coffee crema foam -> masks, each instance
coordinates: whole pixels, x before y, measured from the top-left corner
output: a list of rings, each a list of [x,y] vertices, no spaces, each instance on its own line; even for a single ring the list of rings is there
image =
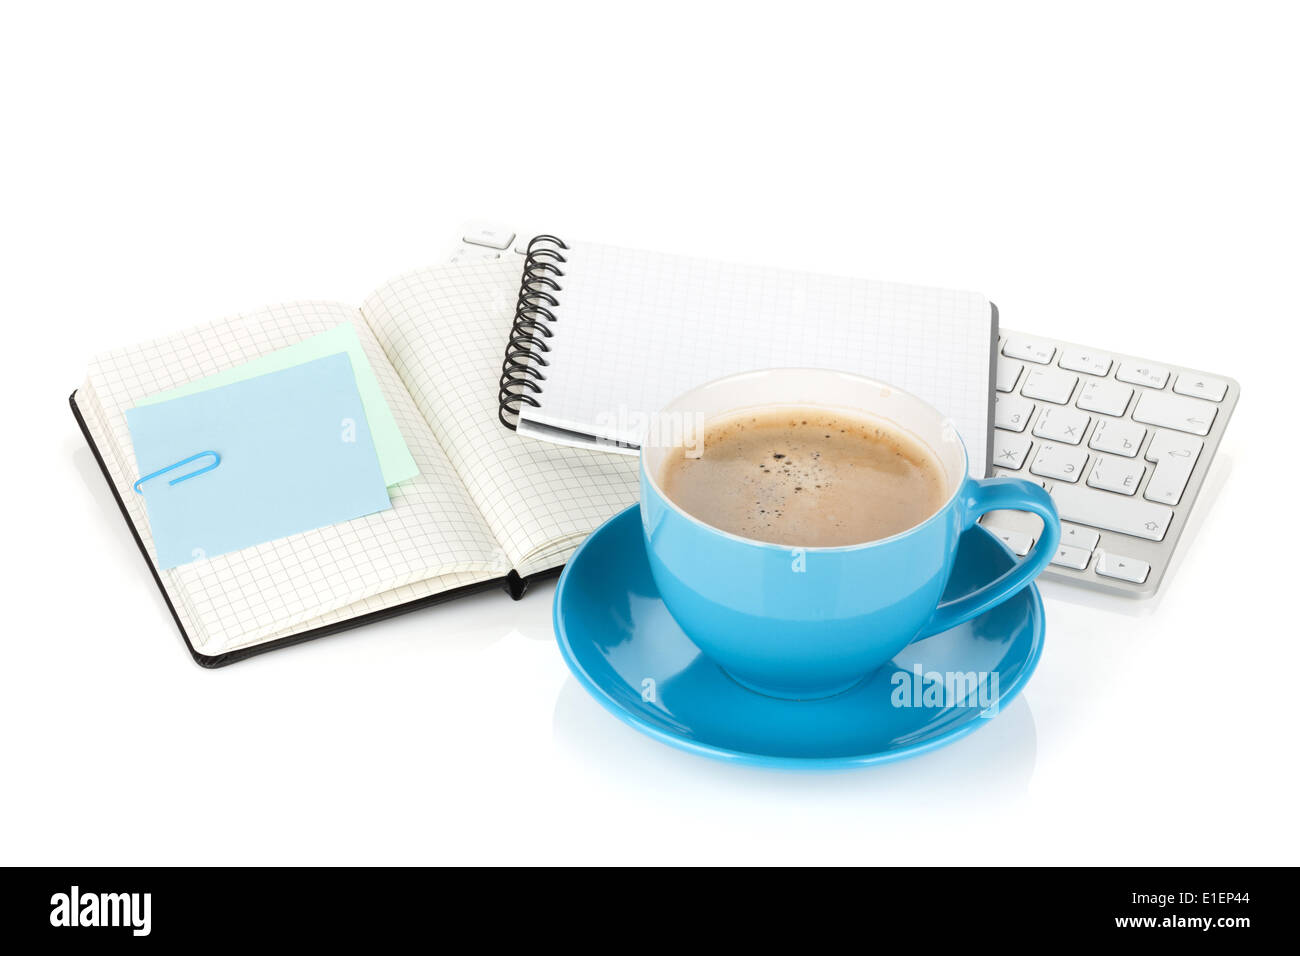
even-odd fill
[[[815,407],[776,406],[735,412],[705,426],[700,457],[689,457],[685,448],[671,449],[657,478],[665,496],[685,512],[718,529],[750,539],[795,547],[832,547],[864,543],[891,536],[923,522],[939,510],[949,496],[943,469],[933,454],[918,438],[877,420]]]

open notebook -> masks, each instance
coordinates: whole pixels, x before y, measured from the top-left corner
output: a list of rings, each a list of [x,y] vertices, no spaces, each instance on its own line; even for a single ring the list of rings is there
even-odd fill
[[[520,280],[518,259],[439,266],[403,275],[376,291],[359,307],[329,302],[301,302],[266,308],[94,358],[83,386],[71,396],[74,411],[197,662],[212,667],[476,590],[500,586],[520,597],[527,579],[557,570],[586,535],[605,519],[637,499],[636,462],[625,457],[519,439],[496,424],[502,345],[508,336]],[[131,487],[139,476],[125,412],[151,395],[220,372],[334,328],[352,322],[419,473],[389,488],[392,508],[371,515],[169,569],[159,569],[143,500]]]
[[[680,394],[704,382],[736,372],[775,366],[827,367],[859,373],[911,391],[950,416],[966,445],[973,475],[983,477],[991,451],[994,366],[998,333],[996,307],[979,294],[704,260],[538,236],[528,245],[518,304],[499,389],[500,421],[522,434],[579,447],[603,447],[635,453],[646,418]]]

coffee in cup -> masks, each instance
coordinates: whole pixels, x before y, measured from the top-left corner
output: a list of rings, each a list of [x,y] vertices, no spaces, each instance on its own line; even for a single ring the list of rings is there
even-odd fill
[[[893,536],[923,522],[941,508],[949,493],[941,463],[919,439],[879,419],[811,406],[790,405],[753,408],[708,422],[700,439],[669,452],[661,466],[659,484],[667,498],[690,515],[718,529],[748,539],[796,547],[835,547],[860,544]]]

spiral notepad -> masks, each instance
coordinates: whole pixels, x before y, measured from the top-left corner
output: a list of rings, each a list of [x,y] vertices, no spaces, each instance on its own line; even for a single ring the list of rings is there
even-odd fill
[[[997,309],[978,293],[914,286],[727,263],[576,242],[545,234],[530,241],[498,392],[499,421],[520,433],[563,444],[636,452],[644,419],[677,395],[716,377],[758,368],[781,366],[824,367],[859,373],[914,392],[950,416],[967,445],[973,475],[985,475],[992,432],[993,364],[997,334]]]

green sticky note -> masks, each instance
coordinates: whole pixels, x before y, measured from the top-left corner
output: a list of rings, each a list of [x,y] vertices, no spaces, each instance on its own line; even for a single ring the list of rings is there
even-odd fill
[[[150,405],[232,384],[339,353],[346,353],[350,359],[359,394],[385,483],[388,487],[418,475],[418,468],[384,399],[377,380],[352,323],[344,323],[328,331],[259,357],[246,363],[151,396],[138,402],[136,407]]]

